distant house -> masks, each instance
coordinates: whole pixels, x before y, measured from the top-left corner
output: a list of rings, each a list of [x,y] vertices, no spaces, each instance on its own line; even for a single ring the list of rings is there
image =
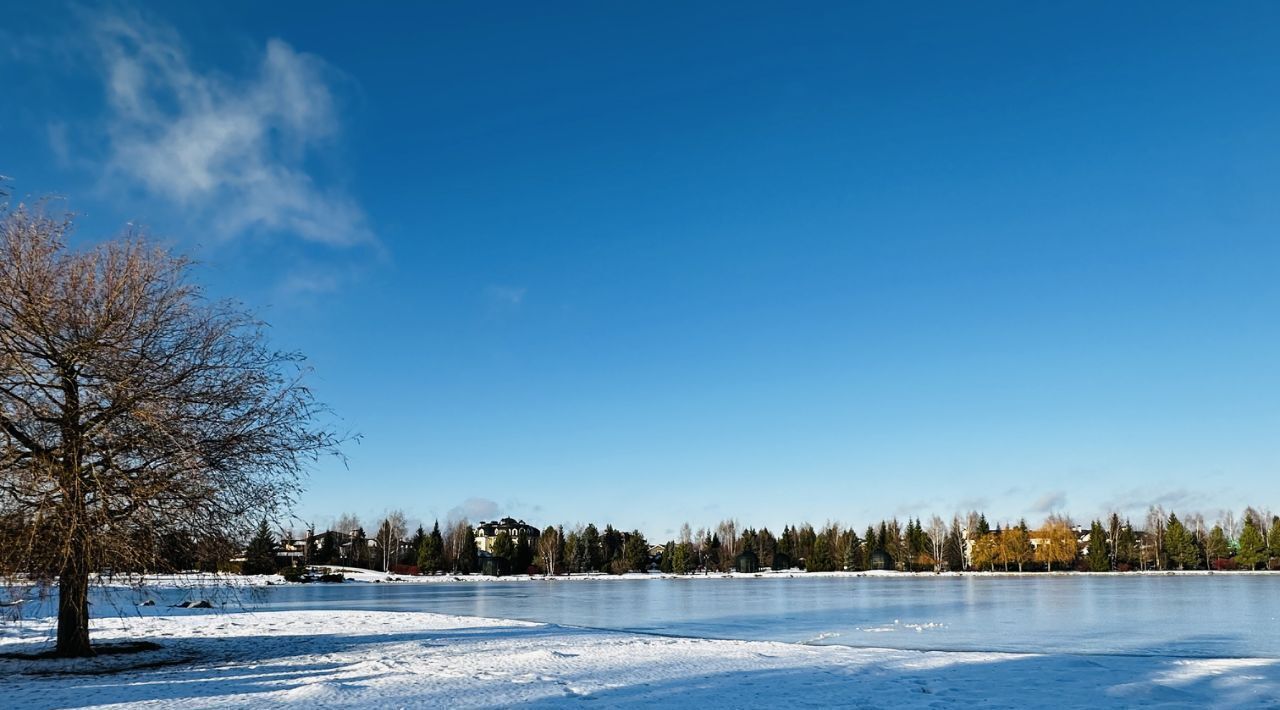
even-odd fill
[[[523,521],[507,517],[498,521],[484,522],[477,525],[474,531],[477,550],[484,553],[492,553],[495,540],[499,534],[506,533],[514,542],[523,537],[530,546],[535,546],[541,532],[535,527],[527,524]]]
[[[748,549],[735,557],[735,570],[740,573],[749,574],[753,574],[759,571],[758,557],[754,551]]]
[[[885,550],[878,549],[873,551],[870,557],[870,569],[875,570],[894,570],[894,560]]]
[[[308,560],[314,560],[321,559],[329,561],[335,561],[349,553],[352,536],[349,532],[329,530],[311,535],[308,539]],[[330,545],[333,549],[328,549]]]
[[[307,539],[283,539],[275,552],[275,559],[277,566],[300,566],[306,563],[306,557]]]
[[[772,560],[771,569],[775,570],[783,570],[792,568],[793,562],[790,556],[783,552],[775,552]]]

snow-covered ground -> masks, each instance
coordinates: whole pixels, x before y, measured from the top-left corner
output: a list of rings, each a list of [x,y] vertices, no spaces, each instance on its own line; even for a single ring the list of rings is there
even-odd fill
[[[1280,703],[1280,662],[1272,659],[1219,659],[901,651],[762,642],[670,638],[511,621],[423,613],[332,611],[235,612],[147,609],[141,617],[96,619],[93,632],[98,642],[145,639],[163,644],[163,651],[67,662],[0,659],[0,705],[18,708],[52,708],[120,706],[173,707],[507,707],[511,706],[816,707],[1273,707]],[[51,619],[0,627],[0,652],[34,651],[47,645]],[[152,667],[121,671],[121,664]]]

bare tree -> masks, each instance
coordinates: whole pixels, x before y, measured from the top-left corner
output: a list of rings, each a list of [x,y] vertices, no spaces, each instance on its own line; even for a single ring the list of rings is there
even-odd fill
[[[336,453],[339,439],[319,423],[326,413],[301,382],[301,356],[268,349],[261,323],[232,303],[207,301],[199,288],[188,281],[190,262],[131,235],[80,251],[70,251],[65,241],[71,223],[20,206],[0,209],[0,521],[0,575],[22,575],[41,583],[59,582],[56,653],[66,656],[90,655],[88,591],[91,572],[107,569],[157,569],[154,541],[170,534],[197,540],[244,539],[248,520],[278,517],[293,502],[306,464],[324,453]]]
[[[361,527],[361,523],[359,519],[355,514],[349,513],[342,513],[334,524],[334,529],[338,532],[342,533],[346,535],[351,535],[356,530]]]
[[[348,565],[358,558],[358,551],[354,549],[356,531],[362,527],[358,516],[352,513],[342,513],[333,524],[333,530],[342,536],[338,543],[339,547],[339,560],[344,564]],[[346,553],[341,552],[345,549]]]
[[[932,516],[928,530],[931,547],[931,554],[934,561],[934,566],[935,572],[940,572],[942,568],[947,532],[946,524],[941,517],[936,514]]]
[[[908,548],[904,543],[901,525],[896,517],[888,522],[886,529],[888,534],[886,543],[887,551],[893,559],[899,571],[907,570],[908,561]]]
[[[458,571],[458,560],[463,556],[467,542],[467,533],[470,527],[469,521],[464,517],[463,519],[454,521],[448,525],[445,535],[445,546],[448,556],[449,568],[453,571]]]
[[[559,557],[559,551],[561,546],[560,533],[556,528],[548,526],[539,537],[537,544],[539,555],[543,563],[545,575],[555,576],[557,568],[560,562]]]
[[[389,571],[391,565],[397,563],[397,559],[401,550],[401,545],[407,533],[407,522],[404,513],[398,509],[387,514],[381,524],[375,537],[375,543],[379,550],[382,558],[382,571]]]
[[[1157,569],[1163,569],[1165,553],[1165,534],[1168,517],[1162,506],[1153,504],[1149,509],[1146,521],[1147,534],[1151,537],[1154,547],[1154,559]]]
[[[722,572],[732,569],[738,552],[737,547],[738,537],[737,533],[738,523],[733,519],[728,519],[720,522],[716,529],[716,533],[719,537],[721,546],[720,551]]]
[[[1221,512],[1221,525],[1226,533],[1230,541],[1237,541],[1242,531],[1242,519],[1237,519],[1232,510],[1226,510]]]

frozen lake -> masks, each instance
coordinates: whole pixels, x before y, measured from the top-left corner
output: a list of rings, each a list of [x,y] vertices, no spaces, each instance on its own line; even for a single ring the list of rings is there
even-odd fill
[[[781,641],[898,649],[1204,657],[1280,657],[1280,575],[1217,575],[1208,576],[836,577],[749,579],[578,580],[419,584],[276,585],[242,601],[250,607],[279,610],[421,611],[544,622],[562,625],[702,638]],[[132,592],[117,592],[115,601],[127,608]],[[161,603],[181,598],[182,593],[167,589]]]

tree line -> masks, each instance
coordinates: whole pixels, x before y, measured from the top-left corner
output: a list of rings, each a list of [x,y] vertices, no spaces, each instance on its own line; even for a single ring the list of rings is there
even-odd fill
[[[686,523],[675,538],[654,549],[639,530],[625,532],[607,525],[547,526],[537,537],[499,533],[492,544],[492,556],[504,560],[507,571],[542,574],[621,573],[655,569],[670,574],[734,571],[739,555],[750,552],[762,567],[811,571],[857,571],[880,569],[916,572],[963,571],[1041,571],[1220,570],[1280,567],[1280,517],[1249,507],[1239,519],[1228,513],[1210,527],[1200,514],[1180,517],[1157,506],[1150,509],[1141,528],[1115,514],[1078,526],[1068,517],[1054,513],[1033,528],[1024,521],[991,525],[984,513],[974,512],[946,521],[935,515],[926,523],[917,518],[882,520],[861,530],[834,523],[785,525],[779,534],[764,528],[741,527],[732,519],[695,531]],[[394,512],[382,520],[371,540],[355,516],[343,515],[332,530],[313,537],[306,562],[317,565],[334,564],[384,570],[413,567],[421,574],[469,574],[482,571],[474,528],[466,519],[449,523],[443,530],[437,521],[428,532],[422,525],[406,538],[403,513]],[[246,549],[245,572],[275,572],[277,545],[265,520]]]

